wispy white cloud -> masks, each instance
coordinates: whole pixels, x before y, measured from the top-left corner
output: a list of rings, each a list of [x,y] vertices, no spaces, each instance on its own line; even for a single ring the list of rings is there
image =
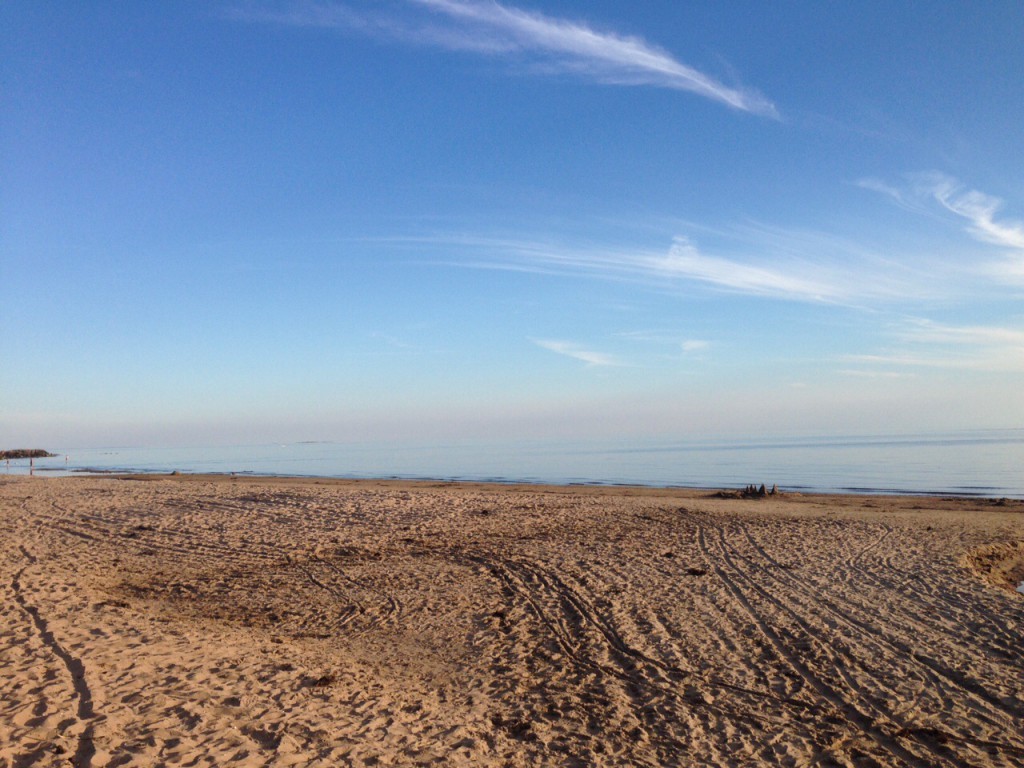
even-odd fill
[[[949,353],[915,354],[898,352],[863,355],[849,355],[841,358],[844,362],[901,368],[921,368],[997,372],[1024,372],[1024,351],[1017,350],[1014,354],[985,353],[975,352],[971,354],[963,353]]]
[[[844,369],[837,372],[841,375],[859,378],[874,379],[904,379],[914,377],[913,373],[898,371],[886,371],[855,369]]]
[[[907,341],[922,343],[949,344],[964,346],[999,347],[1008,347],[1024,351],[1024,329],[990,326],[953,326],[940,324],[924,319],[913,319],[898,334]]]
[[[965,230],[974,240],[1004,249],[1003,259],[997,261],[989,260],[982,263],[977,269],[989,277],[1017,282],[1024,281],[1024,222],[999,216],[1005,202],[997,197],[966,187],[953,178],[938,172],[909,175],[904,187],[896,187],[876,179],[862,179],[857,184],[863,188],[879,193],[904,208],[922,214],[952,214],[966,222]]]
[[[975,190],[963,190],[951,180],[939,177],[932,188],[932,193],[937,201],[948,210],[969,222],[968,231],[975,237],[983,242],[1014,249],[1024,250],[1024,223],[1010,220],[1002,221],[996,219],[996,215],[1003,206],[1003,202],[997,198]]]
[[[809,246],[806,253],[794,253],[795,246],[787,247],[787,253],[764,255],[758,243],[741,243],[742,254],[732,257],[706,254],[686,237],[677,237],[666,250],[603,246],[595,247],[565,245],[561,243],[501,238],[443,237],[415,240],[420,245],[445,246],[449,256],[441,263],[467,268],[506,270],[554,275],[582,275],[599,279],[642,283],[661,290],[682,290],[687,287],[701,286],[716,291],[784,300],[817,303],[856,303],[864,300],[897,297],[902,300],[921,293],[916,287],[893,281],[854,262],[837,266],[820,252],[820,246]],[[453,257],[455,249],[467,251],[467,257]]]
[[[560,355],[566,356],[576,360],[584,362],[591,366],[620,366],[621,362],[612,355],[583,348],[571,342],[555,340],[532,339],[533,343],[542,348]]]
[[[646,260],[645,266],[654,274],[662,274],[667,277],[701,282],[731,291],[747,294],[816,301],[824,301],[838,299],[841,293],[839,286],[822,281],[807,278],[788,271],[740,262],[730,259],[703,254],[695,245],[685,238],[678,237],[666,255]]]
[[[906,191],[877,178],[866,177],[856,181],[856,185],[861,188],[882,195],[901,207],[919,213],[924,213],[927,207],[910,195]]]
[[[706,351],[711,347],[711,343],[706,340],[689,339],[682,342],[681,347],[684,353],[693,353]]]
[[[928,320],[914,318],[906,321],[893,331],[893,337],[902,344],[899,348],[872,354],[846,355],[841,358],[842,362],[869,365],[868,371],[877,373],[879,368],[890,369],[925,368],[959,370],[1015,372],[1024,372],[1024,329],[1011,327],[989,326],[955,326],[936,323]]]
[[[662,354],[663,358],[677,360],[680,352],[687,356],[696,356],[711,349],[713,345],[710,340],[689,338],[682,333],[663,330],[634,330],[615,333],[615,337],[631,343],[638,343],[670,350],[670,354]]]
[[[235,19],[291,25],[349,29],[381,37],[456,50],[464,50],[493,56],[512,57],[540,71],[572,73],[605,84],[653,86],[695,93],[738,110],[777,118],[776,106],[756,91],[727,85],[706,74],[677,60],[672,54],[638,37],[597,30],[585,23],[558,18],[489,0],[408,0],[403,4],[356,10],[353,6],[336,3],[307,3],[288,5],[285,10],[237,9],[231,14]]]

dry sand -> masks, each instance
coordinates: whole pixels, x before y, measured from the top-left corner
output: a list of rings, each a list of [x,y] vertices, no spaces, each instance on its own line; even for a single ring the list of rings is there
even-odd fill
[[[0,477],[0,766],[317,766],[428,765],[461,766],[1024,765],[1024,596],[1012,590],[1024,562],[1024,502],[919,498],[792,496],[763,500],[722,499],[692,491],[208,478],[26,478]]]

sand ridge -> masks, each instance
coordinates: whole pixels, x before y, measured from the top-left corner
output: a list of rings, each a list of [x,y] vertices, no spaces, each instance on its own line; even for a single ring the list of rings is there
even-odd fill
[[[1024,537],[1024,503],[926,498],[789,496],[766,500],[721,499],[696,491],[183,476],[174,478],[0,478],[3,614],[0,635],[0,766],[239,765],[427,765],[561,766],[678,765],[1024,765],[1024,595],[996,586]]]

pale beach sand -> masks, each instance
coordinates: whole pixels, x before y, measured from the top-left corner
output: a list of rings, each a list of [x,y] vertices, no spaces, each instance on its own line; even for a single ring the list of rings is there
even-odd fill
[[[1013,589],[1024,576],[1024,502],[903,497],[784,496],[765,500],[723,499],[698,491],[196,477],[0,478],[0,766],[415,766],[832,766],[1022,766],[1024,759],[1024,596]]]

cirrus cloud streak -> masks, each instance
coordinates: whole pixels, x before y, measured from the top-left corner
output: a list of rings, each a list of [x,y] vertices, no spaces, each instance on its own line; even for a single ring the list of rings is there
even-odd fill
[[[542,348],[555,353],[586,363],[591,366],[607,367],[620,366],[620,361],[612,355],[587,349],[571,342],[556,340],[534,339],[533,343]]]
[[[975,189],[966,188],[957,180],[938,172],[908,175],[909,183],[901,187],[873,178],[860,179],[857,183],[862,188],[881,194],[902,208],[921,214],[941,216],[952,214],[966,222],[965,230],[974,240],[1003,249],[1003,259],[986,262],[980,271],[995,279],[1018,283],[1024,281],[1024,222],[1000,216],[1005,201]]]
[[[403,3],[379,4],[370,9],[339,3],[295,3],[282,7],[235,8],[229,15],[236,20],[293,26],[346,29],[385,39],[510,59],[538,72],[569,73],[603,84],[658,87],[694,93],[740,111],[775,118],[779,115],[774,103],[752,89],[730,86],[678,60],[671,53],[639,37],[596,29],[585,23],[551,16],[492,1],[468,0],[409,0]]]

